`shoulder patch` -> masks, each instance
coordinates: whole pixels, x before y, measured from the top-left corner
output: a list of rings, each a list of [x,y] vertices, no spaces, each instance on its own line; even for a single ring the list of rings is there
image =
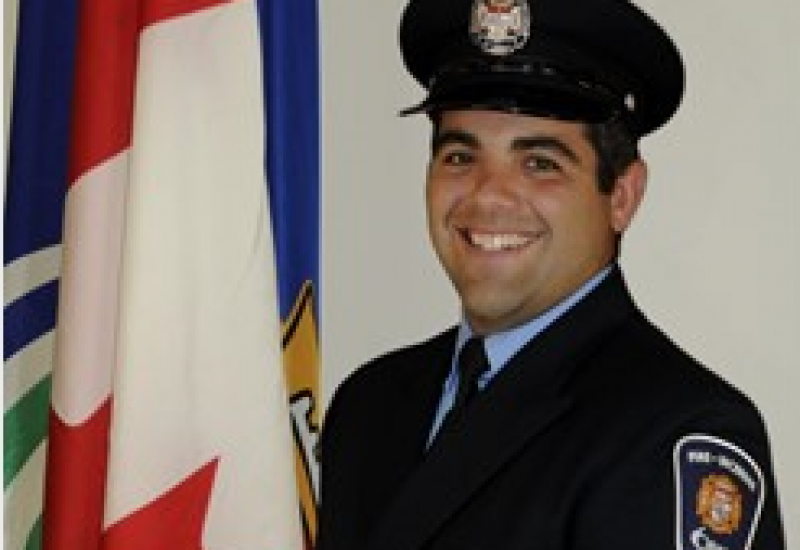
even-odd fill
[[[695,434],[685,436],[677,442],[674,451],[674,463],[676,490],[677,550],[749,550],[751,545],[764,501],[765,491],[763,475],[759,466],[744,450],[729,442],[710,435]]]

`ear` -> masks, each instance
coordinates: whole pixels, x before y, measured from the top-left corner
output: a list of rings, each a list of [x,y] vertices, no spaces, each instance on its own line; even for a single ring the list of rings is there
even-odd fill
[[[630,224],[642,200],[646,189],[647,173],[646,164],[641,160],[636,160],[619,176],[610,197],[611,219],[612,227],[617,234],[622,234]]]

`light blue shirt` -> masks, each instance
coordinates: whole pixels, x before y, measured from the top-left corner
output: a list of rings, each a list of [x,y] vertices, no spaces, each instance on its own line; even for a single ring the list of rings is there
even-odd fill
[[[608,266],[585,283],[576,291],[562,301],[539,316],[522,325],[507,331],[489,335],[483,340],[490,365],[488,370],[478,379],[479,389],[485,388],[489,383],[504,367],[511,358],[523,347],[569,310],[601,283],[614,267]],[[454,402],[459,380],[459,373],[456,363],[456,359],[467,340],[474,335],[466,319],[462,318],[457,335],[456,348],[449,373],[444,383],[443,390],[428,441],[429,446]]]

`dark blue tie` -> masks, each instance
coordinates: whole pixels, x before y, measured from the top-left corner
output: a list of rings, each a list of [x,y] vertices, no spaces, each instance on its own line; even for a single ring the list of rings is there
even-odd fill
[[[489,369],[489,362],[485,350],[483,339],[479,337],[472,337],[465,344],[460,352],[458,360],[459,380],[455,400],[443,423],[441,430],[450,429],[459,422],[470,402],[479,390],[478,379]]]

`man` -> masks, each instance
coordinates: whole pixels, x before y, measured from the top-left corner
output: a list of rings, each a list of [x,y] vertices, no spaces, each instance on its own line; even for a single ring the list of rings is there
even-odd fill
[[[785,547],[766,432],[758,412],[747,398],[687,355],[647,321],[630,298],[617,262],[620,242],[643,196],[647,172],[637,148],[638,139],[661,127],[677,110],[683,91],[683,65],[677,49],[660,26],[624,0],[411,0],[402,19],[400,38],[407,69],[429,92],[424,102],[405,113],[426,113],[433,122],[432,153],[426,183],[431,241],[462,302],[461,324],[423,343],[393,352],[362,367],[338,388],[325,421],[321,441],[321,503],[318,550],[461,549],[545,550],[780,549]]]

